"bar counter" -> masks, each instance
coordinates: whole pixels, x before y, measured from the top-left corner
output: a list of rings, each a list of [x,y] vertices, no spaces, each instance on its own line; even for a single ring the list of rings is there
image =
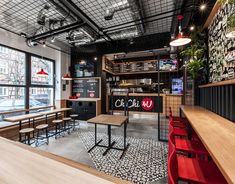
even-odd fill
[[[166,94],[160,93],[160,95],[159,96],[162,97],[162,115],[167,116],[169,116],[168,111],[169,111],[169,107],[171,107],[173,115],[175,116],[179,116],[179,109],[181,104],[182,106],[182,95],[180,94]],[[154,98],[158,97],[158,94],[159,93],[129,93],[129,97],[135,97],[140,99],[141,100],[145,98],[152,98],[154,102],[156,99]],[[142,111],[141,108],[138,112],[138,110],[132,111],[130,107],[129,109],[130,113],[147,113],[145,114],[152,113],[156,113],[158,112],[146,111]],[[110,106],[108,98],[110,98],[111,95],[109,94],[108,93],[106,102],[107,112],[111,109]],[[117,93],[112,96],[121,96],[123,97],[127,95],[124,93]],[[121,111],[119,110],[113,110],[116,111]],[[157,105],[156,103],[153,105]]]
[[[233,122],[226,119],[204,108],[196,106],[181,106],[182,112],[186,117],[201,140],[204,145],[212,157],[214,161],[224,176],[228,183],[235,183],[235,156],[234,158],[235,150],[235,125]]]
[[[0,137],[0,152],[1,156],[0,163],[0,183],[17,184],[40,184],[44,183],[51,184],[73,184],[77,183],[84,184],[102,184],[121,183],[119,184],[130,183],[125,181],[105,174],[97,171],[90,167],[59,156],[27,146],[20,143],[11,141],[4,138]]]

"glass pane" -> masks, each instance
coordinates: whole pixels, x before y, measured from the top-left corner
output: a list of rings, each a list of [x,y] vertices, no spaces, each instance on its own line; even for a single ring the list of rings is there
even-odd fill
[[[31,59],[31,66],[32,70],[31,75],[31,82],[32,84],[49,85],[53,85],[53,62],[48,60],[32,56]],[[48,72],[48,76],[39,76],[38,77],[37,72],[41,71],[42,68],[47,74]]]
[[[30,98],[29,102],[30,108],[44,107],[46,106],[53,105],[53,89],[51,88],[30,88]]]
[[[3,84],[14,84],[21,85],[25,84],[25,63],[26,57],[25,53],[14,50],[6,47],[0,46],[0,83]]]
[[[0,86],[0,112],[8,111],[12,110],[25,109],[25,89],[22,87],[4,87]]]

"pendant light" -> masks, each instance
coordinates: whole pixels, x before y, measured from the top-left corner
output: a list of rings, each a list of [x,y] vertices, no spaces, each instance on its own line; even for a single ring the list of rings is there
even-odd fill
[[[35,74],[39,77],[48,77],[48,73],[43,70],[45,69],[41,68],[40,71],[39,71]],[[42,47],[41,49],[41,60],[43,60]],[[45,43],[44,41],[43,43]]]
[[[62,79],[63,80],[72,80],[71,76],[68,74],[67,74],[63,76]]]
[[[41,70],[35,74],[37,74],[37,76],[41,77],[48,76],[48,73],[44,71],[45,70],[41,68]]]
[[[178,15],[177,18],[179,22],[179,32],[175,39],[174,39],[170,42],[170,46],[176,46],[174,47],[181,46],[191,43],[189,42],[191,42],[191,38],[187,36],[184,36],[182,30],[182,19],[185,18],[181,15]]]

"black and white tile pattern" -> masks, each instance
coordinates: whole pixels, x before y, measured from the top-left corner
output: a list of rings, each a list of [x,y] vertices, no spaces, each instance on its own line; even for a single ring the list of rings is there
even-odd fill
[[[123,179],[128,180],[137,184],[144,184],[159,180],[163,178],[167,177],[167,159],[168,149],[167,144],[155,140],[129,137],[128,136],[127,141],[130,145],[124,157],[120,160],[119,158],[122,152],[117,150],[110,150],[105,157],[102,155],[106,148],[98,147],[94,148],[89,154],[92,159],[97,170],[101,171],[106,173]],[[94,144],[94,132],[86,131],[82,131],[78,133],[80,138],[84,144],[86,149],[89,150]],[[115,147],[123,148],[123,136],[112,135],[112,141],[116,141]],[[97,133],[98,140],[103,139],[102,144],[107,145],[107,135],[104,133]]]

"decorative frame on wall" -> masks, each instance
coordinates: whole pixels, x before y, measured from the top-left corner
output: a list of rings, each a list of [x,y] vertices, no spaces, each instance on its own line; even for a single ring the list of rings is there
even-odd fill
[[[226,37],[227,27],[227,21],[230,16],[235,13],[235,6],[231,4],[226,3],[217,13],[208,29],[208,36],[209,58],[209,82],[216,82],[235,78],[235,43],[234,39],[230,39]]]

